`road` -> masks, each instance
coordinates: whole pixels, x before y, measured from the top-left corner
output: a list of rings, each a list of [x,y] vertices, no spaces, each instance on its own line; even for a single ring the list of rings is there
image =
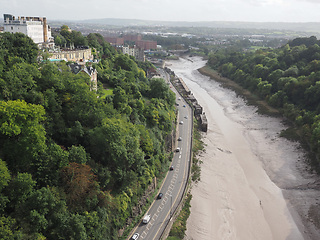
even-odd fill
[[[176,93],[176,100],[178,112],[177,121],[178,119],[177,130],[177,145],[180,149],[179,153],[175,151],[172,163],[173,169],[171,172],[168,168],[168,172],[158,193],[163,193],[163,197],[160,199],[155,199],[146,213],[151,215],[150,222],[146,224],[142,223],[142,219],[132,232],[132,234],[137,233],[140,235],[139,239],[146,239],[151,240],[160,239],[163,232],[169,221],[171,221],[171,217],[180,202],[180,201],[183,196],[184,190],[188,180],[189,165],[191,156],[191,154],[192,121],[193,121],[192,111],[190,107],[170,84],[171,89]],[[166,78],[165,73],[162,73],[165,80]],[[179,137],[181,137],[182,141],[178,141]]]

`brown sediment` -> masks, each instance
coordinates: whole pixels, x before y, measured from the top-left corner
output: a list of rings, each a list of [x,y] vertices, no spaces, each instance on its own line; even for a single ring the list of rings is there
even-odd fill
[[[198,71],[202,74],[211,78],[220,83],[224,87],[231,89],[237,93],[238,94],[245,97],[245,98],[248,102],[248,104],[258,106],[259,108],[259,112],[263,114],[267,114],[273,116],[280,116],[280,114],[278,110],[274,108],[273,108],[266,103],[266,101],[262,100],[257,96],[253,94],[249,91],[245,89],[238,84],[231,80],[222,76],[221,75],[220,73],[213,69],[207,66],[205,66],[198,69]]]
[[[207,150],[198,157],[202,161],[200,181],[192,186],[191,214],[187,223],[187,235],[185,239],[241,239],[257,239],[262,240],[277,239],[281,240],[320,239],[320,231],[315,221],[320,222],[317,212],[320,199],[320,193],[318,187],[318,176],[309,171],[305,159],[305,154],[297,142],[292,142],[280,137],[279,133],[287,127],[282,124],[281,119],[257,114],[256,106],[248,106],[246,102],[236,94],[228,89],[200,74],[197,69],[203,67],[205,62],[198,58],[193,58],[193,62],[182,60],[178,62],[171,62],[171,67],[178,76],[183,79],[203,107],[208,119],[208,131],[203,138]]]

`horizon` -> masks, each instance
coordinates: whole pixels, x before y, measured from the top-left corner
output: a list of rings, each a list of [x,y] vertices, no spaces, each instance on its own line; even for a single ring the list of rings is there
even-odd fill
[[[185,1],[179,0],[172,1],[170,0],[137,0],[133,3],[132,0],[98,0],[93,3],[88,4],[87,1],[79,0],[72,0],[68,1],[58,0],[51,1],[47,0],[2,0],[1,18],[5,12],[16,16],[46,16],[48,20],[78,21],[95,19],[94,20],[109,18],[110,19],[118,19],[152,21],[183,22],[249,22],[267,23],[269,22],[292,23],[299,23],[320,22],[320,15],[318,11],[320,8],[320,1],[316,0],[199,0],[195,3],[190,0]]]

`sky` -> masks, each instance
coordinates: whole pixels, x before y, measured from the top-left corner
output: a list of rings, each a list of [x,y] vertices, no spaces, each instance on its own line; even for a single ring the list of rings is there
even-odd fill
[[[108,18],[133,19],[171,21],[227,21],[262,22],[320,22],[320,0],[97,0],[93,1],[83,0],[0,0],[0,17],[3,18],[3,14],[6,13],[16,16],[32,16],[47,17],[48,21],[53,20],[79,20]]]

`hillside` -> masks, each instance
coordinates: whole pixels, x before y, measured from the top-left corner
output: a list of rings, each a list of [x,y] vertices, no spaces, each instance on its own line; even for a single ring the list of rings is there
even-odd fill
[[[70,33],[62,30],[59,35],[61,45],[66,41],[76,44],[86,43],[94,49],[95,58],[100,62],[90,65],[98,71],[99,88],[97,92],[90,90],[90,78],[85,74],[73,74],[67,62],[52,63],[46,60],[37,62],[38,49],[31,39],[20,33],[13,34],[7,33],[0,34],[0,196],[1,211],[0,239],[119,239],[119,229],[126,227],[128,218],[146,190],[155,177],[160,177],[170,160],[170,138],[175,115],[174,107],[175,97],[163,79],[148,79],[145,72],[153,65],[138,62],[126,55],[121,54],[104,41],[100,34],[91,34],[85,37],[74,31]]]

